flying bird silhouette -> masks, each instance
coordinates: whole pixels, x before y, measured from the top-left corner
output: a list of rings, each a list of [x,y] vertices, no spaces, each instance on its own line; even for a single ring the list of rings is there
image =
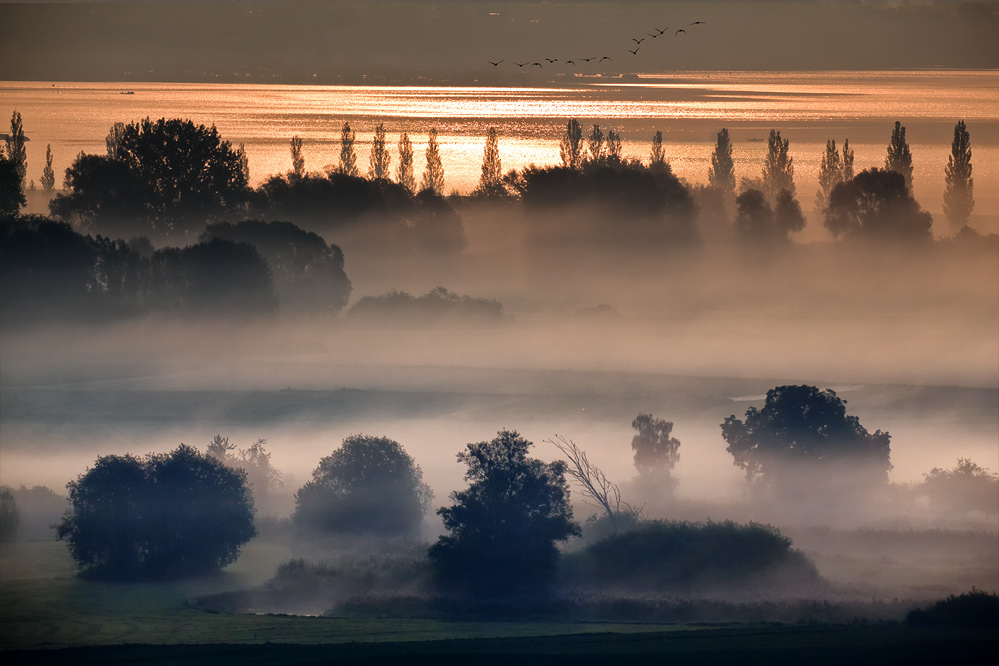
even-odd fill
[[[659,35],[651,33],[646,33],[647,35],[648,36],[653,38],[654,39]]]
[[[657,32],[659,35],[663,35],[669,28],[669,26],[667,26],[667,28],[661,30],[657,28],[654,28]]]
[[[689,24],[692,25],[704,24],[707,22],[703,21],[696,21]]]
[[[607,56],[603,56],[598,62],[602,62],[605,60],[612,60],[612,58]]]
[[[564,61],[566,66],[567,66],[570,64],[574,66],[576,66],[576,65],[575,61],[571,60]]]
[[[514,62],[514,64],[521,68],[529,64],[528,62],[522,63],[518,63]]]
[[[592,57],[588,58],[579,59],[585,62],[589,62],[596,58],[595,57]]]
[[[490,61],[486,61],[488,62],[495,67],[505,61],[501,59],[500,61],[496,62]]]
[[[553,63],[558,61],[558,59],[555,59],[547,58],[544,60],[546,60],[550,63],[548,64],[553,64]]]
[[[682,33],[686,34],[686,31],[683,29],[679,29],[675,32],[675,36],[680,35],[678,34]]]
[[[640,49],[640,47],[638,47],[634,50],[630,50],[629,48],[629,52],[633,54],[633,55],[637,55],[637,53]]]
[[[640,39],[632,38],[632,41],[639,45],[644,41],[645,41],[645,38]]]
[[[543,67],[540,62],[535,62],[531,64],[531,68],[534,68],[532,67],[537,66],[543,68]]]

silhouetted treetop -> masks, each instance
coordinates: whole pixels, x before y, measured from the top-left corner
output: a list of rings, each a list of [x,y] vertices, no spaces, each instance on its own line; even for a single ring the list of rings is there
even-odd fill
[[[852,180],[840,183],[833,188],[825,215],[824,225],[835,237],[844,236],[877,240],[931,240],[931,215],[920,208],[907,187],[903,176],[895,171],[872,168],[856,175]]]
[[[955,125],[951,152],[945,171],[946,188],[944,194],[944,211],[953,228],[959,229],[967,224],[974,206],[974,184],[971,161],[972,155],[970,137],[963,119]]]

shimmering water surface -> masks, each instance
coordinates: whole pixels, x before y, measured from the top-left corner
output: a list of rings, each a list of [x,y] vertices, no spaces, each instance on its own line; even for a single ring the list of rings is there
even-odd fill
[[[346,119],[357,132],[359,164],[364,170],[374,125],[385,122],[393,148],[400,132],[408,132],[415,145],[418,178],[428,129],[438,128],[448,189],[468,192],[478,179],[486,130],[497,126],[504,169],[558,162],[558,139],[567,119],[575,117],[587,128],[594,122],[623,133],[625,155],[646,158],[652,134],[662,130],[674,171],[692,183],[705,183],[715,135],[721,127],[730,128],[738,177],[759,175],[769,130],[775,127],[790,141],[799,197],[807,213],[812,207],[821,157],[826,139],[850,140],[856,152],[856,170],[883,164],[885,149],[895,119],[905,123],[915,165],[914,190],[918,201],[938,219],[937,230],[947,229],[942,214],[944,171],[956,120],[965,119],[972,137],[976,206],[973,225],[984,231],[999,231],[999,71],[880,72],[692,72],[677,74],[646,74],[628,79],[592,79],[576,87],[526,88],[484,88],[14,82],[0,83],[0,109],[21,111],[28,139],[28,179],[40,179],[46,144],[52,143],[55,169],[60,176],[78,152],[103,152],[109,125],[149,117],[182,117],[217,126],[225,139],[246,145],[253,182],[290,169],[289,138],[301,135],[308,169],[318,170],[337,161],[339,128]]]

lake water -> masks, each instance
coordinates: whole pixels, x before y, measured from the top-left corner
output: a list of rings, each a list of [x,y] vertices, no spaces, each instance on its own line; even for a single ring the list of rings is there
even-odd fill
[[[914,194],[934,216],[937,233],[949,232],[942,211],[944,172],[956,120],[965,119],[972,137],[976,207],[972,225],[985,232],[999,232],[999,71],[881,72],[692,72],[666,75],[646,74],[626,80],[592,78],[573,87],[525,88],[416,87],[0,82],[0,112],[20,111],[28,138],[28,179],[40,180],[46,145],[51,143],[58,180],[78,152],[103,152],[106,132],[114,122],[130,122],[146,117],[182,117],[217,126],[225,139],[246,145],[253,183],[290,168],[289,138],[302,136],[307,168],[314,171],[338,161],[339,128],[346,119],[357,132],[358,164],[365,170],[374,125],[385,122],[393,151],[400,132],[408,132],[416,150],[416,172],[421,176],[427,131],[437,127],[448,189],[466,192],[477,183],[487,128],[497,126],[504,169],[559,162],[558,139],[568,118],[577,118],[587,130],[592,122],[622,132],[625,155],[646,158],[653,133],[662,130],[674,172],[692,183],[705,183],[716,131],[727,126],[733,139],[737,176],[759,176],[770,128],[778,129],[790,142],[799,200],[813,218],[803,237],[824,237],[813,208],[819,166],[826,139],[849,140],[856,153],[855,170],[881,165],[895,119],[904,123],[914,159]]]

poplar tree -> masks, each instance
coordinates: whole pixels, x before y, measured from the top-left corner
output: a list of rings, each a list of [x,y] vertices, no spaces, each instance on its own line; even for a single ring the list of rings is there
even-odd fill
[[[23,189],[25,181],[27,160],[26,156],[25,139],[21,114],[17,111],[13,111],[11,119],[11,126],[10,133],[5,140],[6,154],[7,159],[13,164],[22,189]]]
[[[424,171],[421,186],[421,190],[430,190],[439,196],[443,194],[444,188],[444,173],[439,151],[436,128],[430,129],[426,155],[426,167]]]
[[[47,144],[46,151],[46,160],[41,179],[42,191],[49,192],[54,189],[55,180],[55,176],[52,164],[51,144]]]
[[[476,193],[488,196],[500,195],[504,192],[502,184],[502,169],[498,146],[498,134],[495,127],[490,127],[487,134],[480,179]]]
[[[414,154],[412,144],[407,133],[403,133],[398,141],[399,163],[397,171],[397,182],[412,194],[416,190],[416,184],[414,174]]]
[[[667,163],[663,145],[662,131],[657,131],[653,137],[650,155],[650,163],[649,167],[652,172],[659,173],[665,170]]]
[[[582,147],[583,143],[581,127],[576,119],[571,119],[567,124],[566,132],[563,136],[560,143],[560,155],[563,167],[575,170],[581,169],[583,160]]]
[[[716,146],[711,158],[711,166],[708,173],[709,183],[728,195],[733,192],[735,188],[734,164],[732,154],[732,148],[727,127],[718,132]]]
[[[350,128],[349,122],[345,121],[341,130],[341,148],[339,169],[339,173],[349,176],[356,177],[359,175],[354,146],[356,135],[354,131]]]
[[[292,162],[292,170],[291,175],[294,179],[301,180],[305,175],[305,160],[302,151],[303,140],[298,136],[293,136],[290,143],[290,147]]]
[[[600,162],[604,156],[604,136],[599,124],[593,124],[592,129],[587,141],[589,153],[589,160],[595,162]]]
[[[372,148],[369,159],[368,177],[372,179],[389,179],[390,171],[391,156],[386,146],[386,132],[384,127],[384,123],[379,123],[375,130],[372,142]]]
[[[620,134],[611,128],[608,132],[607,143],[607,158],[613,162],[620,162],[622,155],[622,142]]]
[[[957,123],[955,127],[951,153],[945,171],[946,188],[944,195],[944,211],[953,228],[959,229],[967,224],[974,206],[972,168],[971,160],[972,156],[970,137],[963,120]]]
[[[789,140],[781,138],[779,131],[771,130],[768,141],[768,152],[762,172],[762,185],[769,201],[775,201],[778,193],[784,190],[788,190],[793,198],[795,194],[793,159],[788,155]]]
[[[853,167],[854,161],[854,151],[849,145],[849,139],[846,139],[842,149],[842,162],[841,166],[842,170],[842,179],[844,182],[852,180],[854,176],[854,171]]]
[[[885,162],[885,169],[895,171],[904,177],[907,190],[912,190],[912,157],[906,139],[906,128],[896,121],[887,150],[887,154]]]
[[[837,184],[843,181],[843,171],[839,153],[836,147],[835,139],[827,140],[825,152],[822,157],[819,175],[819,189],[816,196],[816,205],[819,210],[824,209],[827,205],[831,191]]]

